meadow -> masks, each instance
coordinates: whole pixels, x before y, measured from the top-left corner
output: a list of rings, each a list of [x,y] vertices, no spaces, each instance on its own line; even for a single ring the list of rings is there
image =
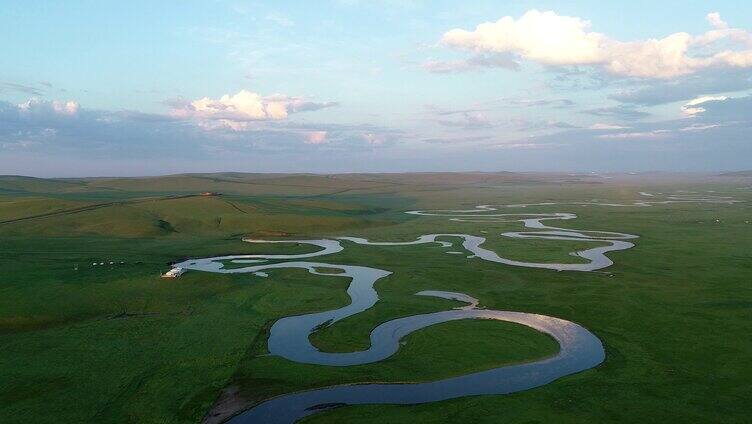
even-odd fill
[[[373,308],[315,333],[310,340],[323,351],[351,351],[368,347],[370,329],[390,319],[459,306],[458,302],[413,295],[423,289],[469,293],[486,308],[546,314],[579,323],[597,335],[606,347],[606,360],[601,366],[532,390],[503,396],[480,396],[414,406],[360,406],[339,408],[312,416],[306,422],[712,422],[747,422],[752,409],[752,191],[747,177],[629,176],[607,179],[587,175],[487,174],[272,175],[224,173],[143,178],[51,180],[0,176],[0,417],[2,423],[108,422],[161,423],[217,422],[270,397],[295,391],[344,383],[428,381],[554,355],[559,347],[547,336],[515,324],[486,321],[459,321],[430,327],[407,337],[398,353],[384,362],[350,367],[328,367],[295,363],[267,354],[266,341],[271,324],[281,317],[334,308],[348,303],[346,279],[335,276],[313,276],[301,270],[272,270],[267,278],[247,274],[223,275],[190,271],[174,281],[158,278],[172,263],[185,258],[245,253],[303,253],[314,249],[302,244],[251,244],[240,241],[244,237],[290,240],[353,235],[376,240],[412,240],[425,233],[463,233],[488,236],[487,247],[516,260],[578,262],[568,252],[594,244],[509,239],[498,234],[522,229],[521,223],[471,223],[403,213],[415,209],[468,209],[477,205],[597,200],[619,202],[640,200],[639,192],[666,193],[688,190],[731,196],[744,202],[733,204],[679,203],[641,207],[557,205],[514,208],[504,213],[573,212],[579,218],[554,224],[566,228],[623,232],[639,235],[634,248],[609,254],[615,264],[601,272],[566,272],[512,267],[445,253],[438,245],[363,246],[344,241],[345,251],[318,259],[324,262],[370,266],[394,272],[375,286],[381,299]]]

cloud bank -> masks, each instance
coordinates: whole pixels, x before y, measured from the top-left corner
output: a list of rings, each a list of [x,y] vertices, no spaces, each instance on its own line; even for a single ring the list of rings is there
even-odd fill
[[[169,102],[172,108],[167,114],[87,109],[75,101],[44,100],[36,97],[20,103],[0,102],[0,154],[10,152],[73,153],[81,157],[103,157],[134,158],[168,154],[172,157],[202,157],[209,155],[231,154],[245,156],[262,153],[283,152],[297,153],[315,150],[361,151],[393,145],[403,136],[400,131],[372,125],[356,125],[298,122],[287,119],[292,114],[335,106],[336,102],[315,102],[304,98],[281,95],[261,96],[244,89],[234,95],[226,95],[217,99],[203,98],[192,101]]]
[[[752,68],[752,33],[739,28],[731,28],[716,12],[706,15],[712,29],[697,37],[681,31],[662,38],[632,41],[619,41],[598,32],[590,31],[591,22],[578,17],[563,16],[551,11],[542,12],[534,9],[527,12],[518,19],[506,15],[495,22],[480,23],[474,30],[453,29],[442,35],[441,42],[445,46],[472,51],[478,54],[494,54],[511,53],[522,59],[550,66],[592,66],[617,76],[656,79],[666,79],[693,74],[705,69],[742,68]]]

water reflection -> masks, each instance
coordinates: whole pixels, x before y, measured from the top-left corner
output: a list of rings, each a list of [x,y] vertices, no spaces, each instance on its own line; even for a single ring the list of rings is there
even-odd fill
[[[561,377],[593,367],[604,360],[604,351],[600,340],[582,326],[565,320],[537,314],[479,309],[478,300],[467,294],[441,291],[423,291],[415,294],[423,296],[431,296],[465,302],[466,306],[450,310],[395,319],[381,324],[370,333],[371,346],[367,350],[343,353],[321,352],[310,343],[310,335],[343,319],[366,310],[379,300],[373,284],[391,272],[369,267],[313,262],[295,261],[271,264],[261,264],[237,268],[224,268],[222,261],[238,259],[246,260],[249,255],[240,255],[190,260],[175,265],[189,269],[222,273],[263,273],[275,269],[292,268],[305,269],[312,274],[349,278],[351,282],[347,290],[351,300],[347,306],[332,310],[283,318],[274,323],[270,330],[268,345],[269,352],[295,362],[333,366],[348,366],[378,362],[398,352],[401,339],[413,332],[435,324],[464,319],[490,319],[517,323],[550,335],[560,344],[560,351],[556,356],[535,362],[501,367],[477,373],[427,383],[405,384],[362,384],[337,386],[280,396],[262,403],[232,418],[231,423],[291,423],[321,410],[344,405],[388,403],[393,404],[414,404],[480,394],[504,394],[539,386]],[[257,258],[281,255],[252,255]]]

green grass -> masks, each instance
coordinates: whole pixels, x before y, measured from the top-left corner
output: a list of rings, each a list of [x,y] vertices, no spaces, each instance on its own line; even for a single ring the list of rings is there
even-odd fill
[[[303,364],[291,363],[278,357],[264,356],[265,350],[253,351],[243,360],[230,383],[241,388],[241,394],[249,403],[257,402],[270,397],[290,392],[290,387],[295,387],[299,390],[341,384],[355,383],[365,381],[403,383],[435,380],[484,370],[507,364],[531,361],[553,355],[558,351],[558,344],[548,336],[526,327],[517,324],[486,320],[467,320],[441,324],[421,330],[405,338],[399,352],[392,357],[375,364],[346,367],[325,367]]]
[[[487,247],[516,260],[577,262],[568,252],[596,244],[508,239],[498,233],[524,230],[519,223],[489,224],[451,222],[439,217],[408,217],[403,210],[426,208],[468,208],[479,204],[601,199],[621,201],[636,199],[636,193],[698,188],[694,181],[650,186],[562,184],[469,177],[453,186],[432,173],[411,182],[407,176],[269,177],[226,174],[142,179],[108,179],[60,181],[0,178],[0,219],[33,218],[0,225],[0,423],[97,422],[179,423],[200,421],[225,388],[235,386],[248,405],[272,395],[335,384],[372,381],[427,381],[551,355],[558,348],[549,337],[515,324],[468,320],[437,325],[411,334],[395,356],[376,364],[341,368],[299,364],[265,355],[268,327],[280,317],[335,308],[348,303],[346,277],[313,276],[302,270],[271,270],[268,277],[190,272],[175,281],[157,277],[173,262],[184,258],[247,253],[302,253],[319,249],[304,245],[241,243],[242,236],[281,239],[350,235],[379,240],[412,240],[423,233],[468,233],[488,237]],[[752,205],[752,194],[728,184],[710,183],[699,188],[730,192],[747,203],[732,205],[687,204],[637,208],[604,208],[567,206],[529,207],[518,212],[575,212],[579,218],[551,225],[579,229],[637,233],[636,248],[608,255],[616,262],[606,273],[558,272],[511,267],[444,253],[456,249],[437,246],[362,246],[343,241],[344,252],[315,259],[325,263],[363,265],[393,271],[376,285],[381,300],[371,309],[315,333],[310,340],[324,351],[348,351],[367,348],[369,331],[388,319],[457,307],[458,302],[413,295],[422,290],[459,291],[478,298],[484,308],[545,314],[577,322],[602,339],[608,356],[601,366],[539,388],[506,396],[483,396],[415,406],[364,406],[341,408],[309,418],[309,422],[746,422],[752,411],[752,338]],[[222,197],[168,198],[197,191],[221,191]],[[115,261],[115,265],[90,266],[94,262]],[[80,211],[74,209],[93,204],[104,206]]]
[[[589,242],[558,240],[528,239],[517,239],[496,234],[492,234],[479,234],[487,238],[482,247],[493,251],[503,257],[519,261],[540,262],[583,263],[589,262],[586,259],[569,254],[572,252],[581,251],[597,247],[609,245],[609,243],[597,242]]]

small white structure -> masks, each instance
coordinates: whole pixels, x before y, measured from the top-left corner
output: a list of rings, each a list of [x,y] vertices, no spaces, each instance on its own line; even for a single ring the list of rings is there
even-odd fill
[[[186,272],[186,269],[177,267],[178,268],[173,268],[167,272],[161,275],[162,278],[177,278],[179,277]]]

